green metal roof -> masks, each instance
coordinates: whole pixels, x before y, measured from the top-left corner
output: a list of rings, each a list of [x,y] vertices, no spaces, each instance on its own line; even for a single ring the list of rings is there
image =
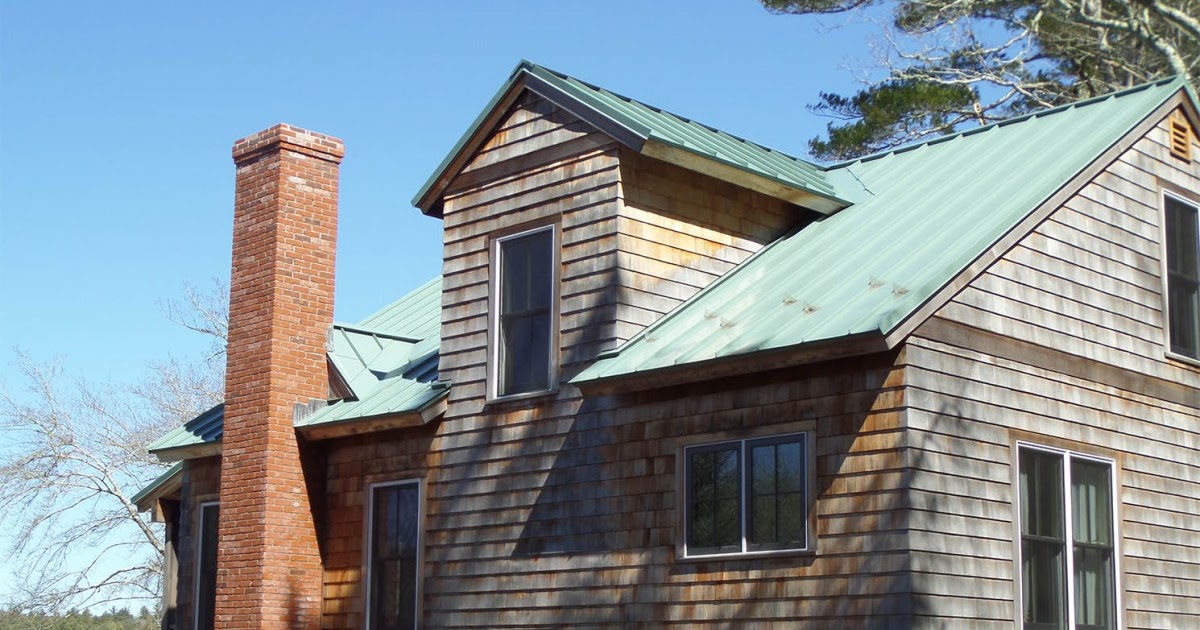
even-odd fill
[[[223,403],[215,406],[170,432],[150,445],[148,451],[155,453],[164,453],[175,450],[220,442],[223,432]]]
[[[442,289],[442,280],[439,275],[410,292],[405,296],[363,319],[357,325],[364,328],[380,330],[394,335],[419,339],[425,339],[439,334],[440,322],[440,304]]]
[[[1181,80],[1169,80],[999,123],[831,167],[828,175],[859,202],[777,241],[573,379],[577,383],[862,334],[886,335],[1060,188],[1185,85]]]
[[[303,429],[385,415],[422,411],[446,395],[449,389],[437,380],[442,283],[440,276],[425,283],[407,295],[354,325],[335,325],[331,332],[329,357],[354,393],[352,398],[337,401],[296,422],[296,427]]]
[[[528,87],[584,120],[607,132],[635,150],[642,151],[645,142],[654,141],[771,181],[786,187],[829,200],[837,207],[848,205],[839,196],[821,167],[789,155],[551,70],[528,61],[523,60],[414,197],[413,204],[427,211],[437,202],[430,193],[440,193],[437,187],[460,154],[473,148],[472,142],[482,141],[478,134],[490,115],[512,89],[519,86]]]
[[[131,496],[130,502],[137,506],[140,512],[150,509],[149,505],[144,506],[140,504],[146,499],[171,482],[177,481],[174,478],[182,473],[183,462],[176,462],[149,484],[132,497]]]
[[[343,423],[369,417],[423,411],[446,395],[448,387],[437,381],[440,317],[441,278],[437,277],[356,324],[335,324],[330,331],[328,356],[354,394],[351,398],[335,402],[296,422],[296,427],[306,429],[327,424]],[[166,457],[173,451],[220,443],[223,431],[223,405],[218,405],[151,444],[150,451]]]

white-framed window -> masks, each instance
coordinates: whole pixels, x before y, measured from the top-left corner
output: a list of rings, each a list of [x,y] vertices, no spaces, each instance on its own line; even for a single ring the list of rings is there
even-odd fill
[[[493,399],[552,391],[556,387],[557,349],[555,344],[557,320],[556,297],[557,293],[556,236],[555,226],[550,225],[494,239],[492,249],[491,333],[489,355],[489,393]]]
[[[422,518],[420,480],[403,480],[369,485],[368,511],[366,541],[366,627],[370,630],[396,630],[413,629],[419,627],[421,560],[420,522]]]
[[[809,506],[812,470],[809,432],[684,447],[684,556],[699,557],[733,554],[763,554],[810,549]]]
[[[1167,342],[1169,353],[1195,360],[1200,360],[1200,218],[1197,204],[1163,191],[1164,223]]]
[[[198,630],[210,630],[214,629],[219,511],[219,502],[201,502],[198,507],[194,595],[194,627]]]
[[[1095,630],[1118,628],[1119,593],[1116,587],[1118,564],[1115,542],[1118,538],[1114,504],[1116,494],[1114,461],[1069,451],[1024,443],[1017,443],[1019,498],[1017,519],[1020,539],[1020,611],[1023,628],[1030,630],[1056,629]]]

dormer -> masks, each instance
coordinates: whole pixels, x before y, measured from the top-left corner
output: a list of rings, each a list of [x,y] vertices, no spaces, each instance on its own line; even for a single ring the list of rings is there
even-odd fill
[[[818,166],[523,61],[414,199],[421,211],[444,220],[441,377],[455,383],[451,399],[502,402],[550,395],[601,353],[614,349],[780,236],[849,205]]]

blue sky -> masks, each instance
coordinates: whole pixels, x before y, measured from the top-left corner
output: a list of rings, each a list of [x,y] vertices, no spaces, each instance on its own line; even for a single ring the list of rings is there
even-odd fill
[[[849,69],[869,60],[863,26],[838,27],[843,19],[770,15],[752,0],[557,2],[242,2],[8,2],[0,6],[0,377],[13,390],[12,348],[21,347],[39,361],[61,356],[68,372],[98,382],[137,382],[151,361],[173,355],[192,358],[204,350],[205,340],[164,320],[157,303],[181,295],[185,283],[203,286],[229,274],[234,172],[229,150],[235,140],[281,121],[343,138],[348,152],[341,171],[341,208],[337,268],[336,318],[356,321],[440,272],[440,223],[413,209],[410,199],[522,57],[798,156],[827,121],[804,110],[822,90],[846,92],[856,87]]]

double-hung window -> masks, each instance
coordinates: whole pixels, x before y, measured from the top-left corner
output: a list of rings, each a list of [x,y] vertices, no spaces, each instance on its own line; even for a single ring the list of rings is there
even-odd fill
[[[492,346],[490,350],[490,384],[492,397],[504,397],[552,390],[555,386],[556,357],[553,343],[557,309],[554,304],[556,281],[555,226],[547,226],[494,240],[493,252]]]
[[[1112,462],[1070,452],[1019,444],[1019,504],[1022,619],[1024,629],[1116,630],[1117,626],[1115,532],[1113,499],[1114,481]]]
[[[195,593],[194,599],[195,605],[195,627],[199,630],[211,630],[214,626],[214,619],[216,587],[217,550],[219,511],[219,502],[206,502],[199,505],[198,529],[196,538],[197,542]]]
[[[370,485],[369,495],[367,581],[367,629],[372,630],[398,630],[417,628],[420,569],[420,543],[419,539],[420,505],[419,481],[411,480]]]
[[[1169,348],[1172,353],[1194,359],[1200,359],[1200,230],[1197,205],[1168,194],[1164,194],[1167,296],[1167,325],[1169,333]]]
[[[685,556],[699,556],[809,549],[808,512],[810,459],[807,433],[794,434],[689,447],[685,449]]]

